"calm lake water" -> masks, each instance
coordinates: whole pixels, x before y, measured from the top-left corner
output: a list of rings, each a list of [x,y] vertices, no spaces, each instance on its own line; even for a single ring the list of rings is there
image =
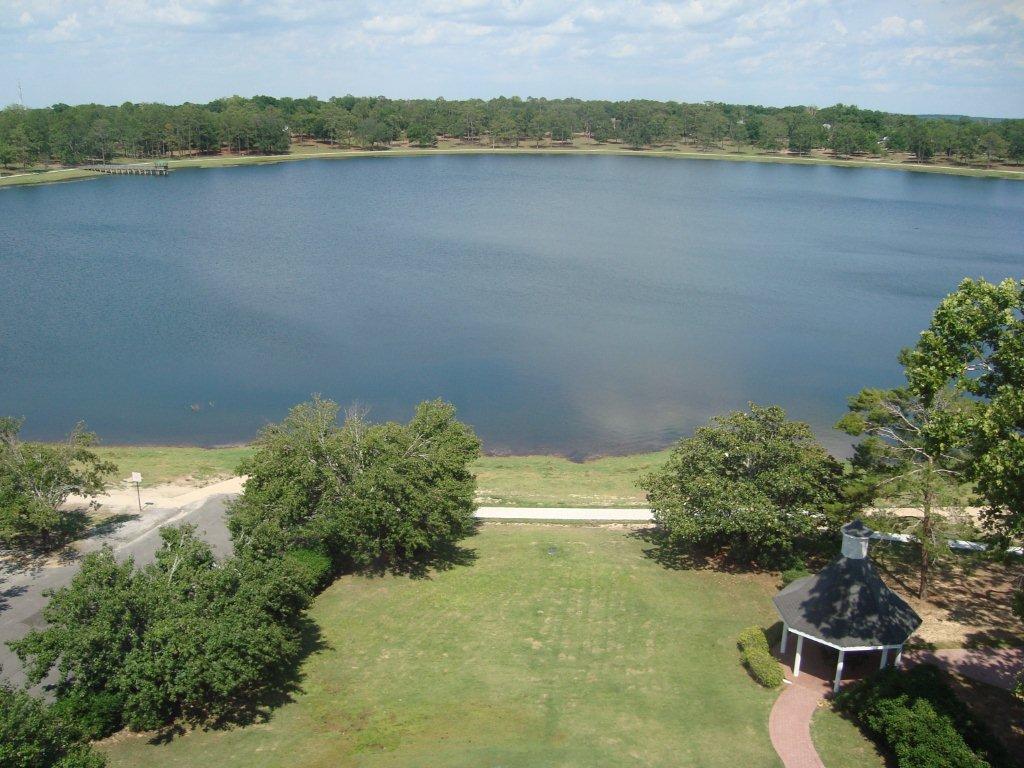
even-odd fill
[[[453,401],[492,451],[557,452],[575,456],[661,447],[720,411],[774,401],[813,425],[827,446],[841,452],[850,440],[830,431],[848,396],[863,387],[899,384],[898,351],[924,328],[937,301],[965,276],[1024,276],[1024,183],[889,171],[624,157],[439,156],[302,162],[260,167],[174,172],[168,179],[111,177],[87,182],[0,191],[0,413],[27,417],[26,435],[54,439],[82,418],[108,443],[226,443],[251,439],[259,427],[316,391],[343,403],[364,403],[374,419],[408,418],[416,401],[440,396]]]

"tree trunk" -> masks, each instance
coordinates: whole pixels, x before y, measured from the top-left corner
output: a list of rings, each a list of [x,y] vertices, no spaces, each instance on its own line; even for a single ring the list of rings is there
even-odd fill
[[[931,515],[932,505],[932,464],[930,459],[925,470],[922,511],[923,515],[921,530],[921,554],[920,577],[918,596],[922,600],[927,598],[932,555],[930,551],[932,531],[932,519]]]

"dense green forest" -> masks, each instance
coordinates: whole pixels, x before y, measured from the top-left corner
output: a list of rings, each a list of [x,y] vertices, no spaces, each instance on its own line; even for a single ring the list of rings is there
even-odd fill
[[[569,142],[581,135],[598,142],[616,142],[636,149],[683,142],[705,150],[728,145],[804,154],[822,148],[843,156],[909,152],[924,162],[936,156],[965,163],[975,159],[1021,163],[1024,158],[1024,120],[989,121],[966,118],[921,117],[866,110],[842,104],[820,109],[801,106],[778,108],[710,103],[696,104],[634,100],[621,102],[506,98],[483,100],[393,100],[382,97],[286,98],[236,96],[201,104],[125,103],[119,106],[57,104],[47,108],[29,109],[15,105],[0,111],[0,165],[22,167],[58,162],[68,165],[116,157],[155,158],[223,152],[272,154],[286,152],[293,139],[316,140],[344,147],[382,148],[402,139],[416,146],[431,147],[444,137],[507,146],[546,141]]]

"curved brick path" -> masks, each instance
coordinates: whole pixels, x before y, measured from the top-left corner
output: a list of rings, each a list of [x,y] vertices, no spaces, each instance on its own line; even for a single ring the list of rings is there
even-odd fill
[[[827,686],[823,685],[814,686],[795,683],[787,686],[777,700],[771,711],[769,719],[769,735],[775,749],[786,768],[825,768],[817,753],[810,735],[810,724],[815,710],[827,691]]]
[[[824,679],[827,668],[817,649],[812,648],[809,655],[808,671],[793,679],[791,669],[786,665],[787,685],[772,708],[769,719],[769,733],[771,741],[785,768],[825,768],[814,746],[810,733],[810,724],[818,705],[830,691],[830,682]],[[929,663],[987,684],[1007,689],[1013,688],[1017,673],[1024,667],[1024,648],[990,649],[958,649],[931,651],[908,651],[903,656],[902,666],[909,667],[924,663]]]

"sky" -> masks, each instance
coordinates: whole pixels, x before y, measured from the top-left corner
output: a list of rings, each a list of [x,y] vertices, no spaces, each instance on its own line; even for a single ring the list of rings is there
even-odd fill
[[[125,101],[202,102],[232,94],[289,96],[380,95],[396,98],[527,96],[665,100],[824,106],[839,102],[898,112],[1024,117],[1024,0],[938,0],[914,2],[863,0],[691,0],[677,3],[634,0],[398,0],[392,2],[300,0],[0,0],[0,105],[22,100],[26,106],[93,102],[115,104]]]

